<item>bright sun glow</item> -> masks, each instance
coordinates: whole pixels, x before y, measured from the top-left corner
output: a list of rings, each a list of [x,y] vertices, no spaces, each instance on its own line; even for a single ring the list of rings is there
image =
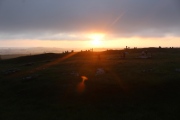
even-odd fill
[[[89,38],[92,39],[92,44],[95,46],[100,46],[102,43],[102,39],[103,39],[105,35],[103,34],[93,34],[89,35]]]

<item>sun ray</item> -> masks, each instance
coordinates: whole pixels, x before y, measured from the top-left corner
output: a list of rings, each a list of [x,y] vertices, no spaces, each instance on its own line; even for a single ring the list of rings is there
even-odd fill
[[[33,74],[34,73],[42,70],[49,67],[56,65],[61,62],[75,55],[76,54],[78,53],[76,52],[72,52],[74,53],[70,53],[53,61],[52,61],[49,63],[44,64],[37,67],[33,69],[27,70],[26,72],[22,72],[14,74],[10,76],[8,76],[8,78],[12,78],[20,76],[24,76],[29,74]]]

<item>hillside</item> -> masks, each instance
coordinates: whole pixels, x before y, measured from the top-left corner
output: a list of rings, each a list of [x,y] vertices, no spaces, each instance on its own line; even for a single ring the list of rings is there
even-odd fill
[[[122,119],[129,120],[133,119],[144,120],[167,119],[176,120],[180,118],[178,110],[179,109],[180,93],[179,84],[180,86],[180,49],[151,48],[145,49],[111,50],[100,52],[77,52],[61,54],[55,54],[53,53],[25,56],[7,60],[0,60],[0,97],[1,95],[0,104],[1,120],[12,120],[16,119],[20,120],[43,119],[50,119],[54,120],[58,119],[85,119],[89,120],[96,119],[110,120],[115,119]],[[149,58],[141,58],[142,51],[146,51],[153,56]],[[122,56],[124,52],[127,53],[124,59]]]

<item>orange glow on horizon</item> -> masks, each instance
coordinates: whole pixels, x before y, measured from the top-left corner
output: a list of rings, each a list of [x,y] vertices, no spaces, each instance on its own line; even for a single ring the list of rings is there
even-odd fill
[[[107,34],[105,39],[104,35],[105,37],[105,34],[98,33],[101,35],[85,34],[83,37],[85,36],[84,40],[29,40],[0,40],[0,47],[53,47],[71,49],[76,48],[82,50],[80,49],[85,49],[97,47],[102,48],[123,48],[126,46],[133,48],[131,47],[160,47],[158,46],[167,47],[178,47],[180,46],[180,42],[179,41],[180,37],[170,36],[166,36],[161,38],[151,37],[140,37],[136,36],[132,37],[121,37],[117,38],[109,37]],[[99,39],[99,41],[97,40],[96,42],[96,39]],[[97,43],[97,45],[94,44]],[[92,42],[95,41],[94,43]]]

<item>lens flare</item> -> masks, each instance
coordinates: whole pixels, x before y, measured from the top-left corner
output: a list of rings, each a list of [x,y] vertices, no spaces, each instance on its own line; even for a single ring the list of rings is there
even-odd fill
[[[89,79],[85,76],[81,76],[82,81],[77,85],[77,92],[80,94],[84,92],[85,88],[85,86],[84,81]]]

